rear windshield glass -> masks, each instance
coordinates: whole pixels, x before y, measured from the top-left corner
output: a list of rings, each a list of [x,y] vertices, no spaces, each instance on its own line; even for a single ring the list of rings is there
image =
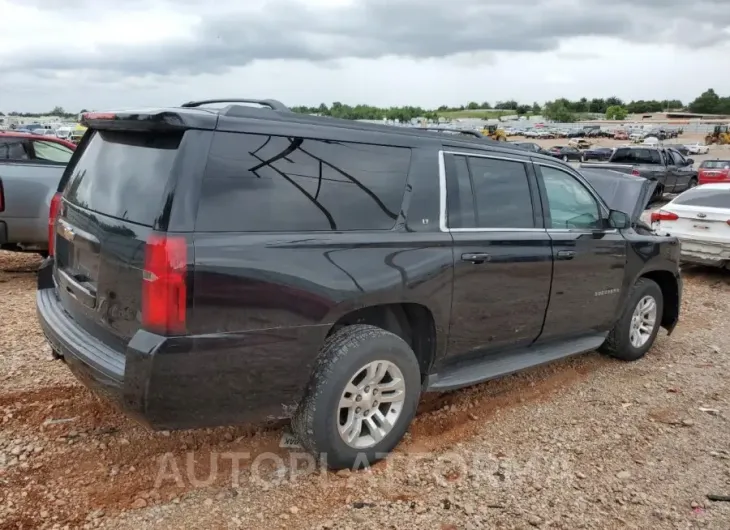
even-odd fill
[[[719,208],[730,208],[730,189],[710,189],[702,187],[698,187],[682,194],[674,200],[674,204],[685,205],[689,205]]]
[[[63,196],[71,203],[102,214],[147,226],[153,226],[156,218],[161,214],[165,190],[173,165],[182,134],[166,134],[138,132],[95,131],[73,170]]]
[[[615,152],[611,161],[615,163],[638,164],[661,164],[662,162],[658,150],[654,149],[628,148],[618,148]]]
[[[725,169],[730,168],[730,160],[706,160],[701,163],[700,168],[711,169]]]

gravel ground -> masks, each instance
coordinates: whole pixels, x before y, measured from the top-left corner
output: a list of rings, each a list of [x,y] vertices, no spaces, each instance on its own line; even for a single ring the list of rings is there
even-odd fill
[[[663,331],[649,355],[641,361],[625,364],[593,353],[450,394],[427,397],[406,439],[391,458],[368,471],[330,473],[314,467],[298,449],[280,447],[285,426],[152,433],[132,422],[78,384],[61,362],[52,361],[35,319],[34,298],[36,257],[0,252],[0,529],[43,528],[176,529],[180,528],[431,529],[444,530],[490,528],[707,528],[730,529],[730,502],[712,502],[706,495],[730,495],[730,327],[730,274],[703,268],[686,269],[682,322],[670,338]]]

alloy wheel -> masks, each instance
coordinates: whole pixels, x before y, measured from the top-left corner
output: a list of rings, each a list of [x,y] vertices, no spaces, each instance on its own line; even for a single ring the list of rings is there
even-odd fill
[[[640,299],[632,315],[630,326],[630,341],[633,347],[640,348],[644,346],[650,338],[656,325],[657,311],[657,304],[655,298],[649,295],[646,295]]]
[[[389,361],[380,360],[371,362],[359,369],[346,385],[341,396],[337,409],[337,427],[342,440],[351,447],[359,449],[366,449],[375,445],[388,435],[396,424],[402,412],[406,393],[405,380],[401,371],[395,364]]]

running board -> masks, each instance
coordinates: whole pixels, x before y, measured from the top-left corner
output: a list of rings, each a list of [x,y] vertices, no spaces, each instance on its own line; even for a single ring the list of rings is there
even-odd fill
[[[524,348],[491,354],[440,367],[438,371],[429,376],[426,383],[426,391],[441,392],[461,388],[551,362],[597,349],[605,340],[607,333],[600,333],[569,340],[535,345]]]

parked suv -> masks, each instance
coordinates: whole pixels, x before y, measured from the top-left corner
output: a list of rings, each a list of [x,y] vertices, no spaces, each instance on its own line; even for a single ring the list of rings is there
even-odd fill
[[[561,358],[596,349],[623,360],[638,360],[652,345],[661,325],[671,332],[678,321],[681,289],[676,238],[658,236],[635,224],[655,184],[626,174],[621,180],[596,169],[607,203],[580,173],[561,161],[490,140],[295,114],[276,102],[264,100],[256,109],[243,100],[215,110],[201,102],[170,109],[85,114],[88,129],[63,176],[54,226],[55,249],[40,270],[37,297],[38,318],[53,350],[79,378],[155,428],[191,428],[289,417],[302,444],[334,468],[349,467],[364,456],[371,463],[398,445],[413,418],[422,392],[456,389]]]

